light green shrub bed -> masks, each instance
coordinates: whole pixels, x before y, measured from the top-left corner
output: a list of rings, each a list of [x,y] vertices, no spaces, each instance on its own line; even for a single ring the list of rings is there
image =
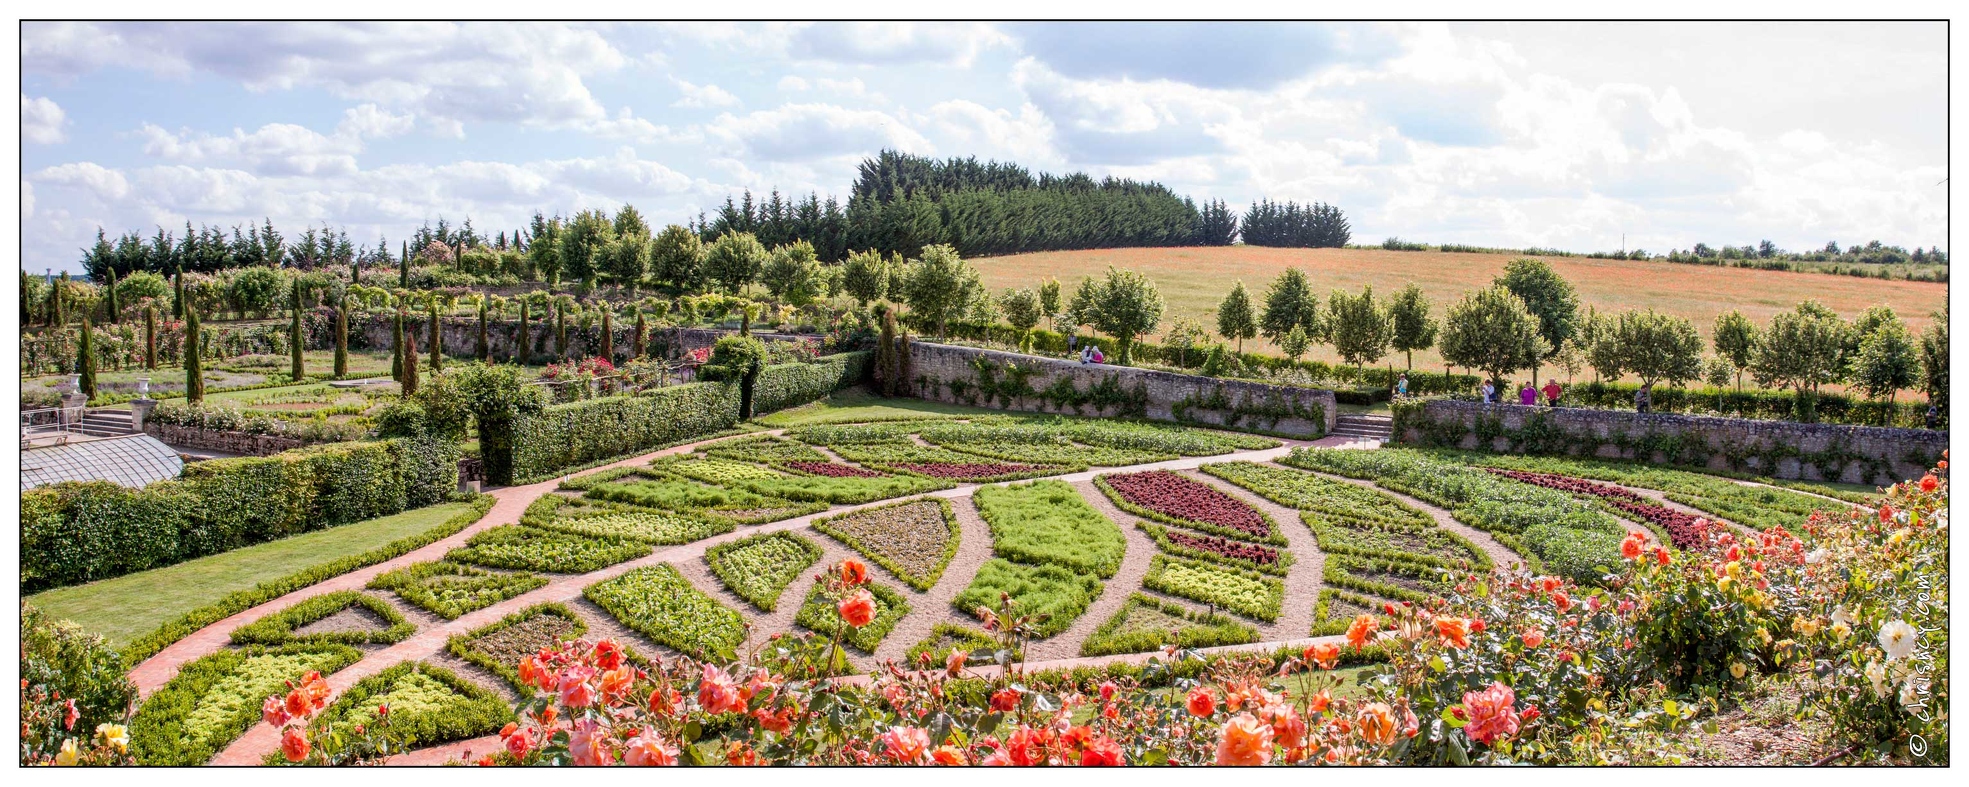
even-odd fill
[[[1050,637],[1065,631],[1103,591],[1102,583],[1093,575],[1054,564],[1027,565],[995,557],[983,565],[968,586],[953,601],[954,607],[974,617],[980,606],[999,613],[1001,594],[1008,595],[1017,603],[1016,615],[1044,614],[1048,618],[1035,627],[1038,637]]]
[[[656,642],[698,659],[721,661],[732,661],[746,634],[744,617],[698,590],[673,567],[663,564],[636,569],[612,580],[588,586],[582,594],[625,625]]]
[[[202,765],[260,720],[262,703],[268,696],[286,693],[288,681],[298,681],[311,670],[329,674],[361,659],[361,652],[344,645],[290,645],[221,651],[183,665],[178,674],[144,701],[129,726],[131,749],[138,762],[149,765]]]
[[[810,542],[790,533],[777,532],[757,535],[713,546],[704,555],[713,572],[733,592],[763,611],[770,612],[776,608],[778,600],[785,588],[822,557],[822,550]]]
[[[1285,586],[1279,579],[1254,572],[1204,562],[1156,555],[1143,582],[1143,587],[1219,607],[1242,615],[1267,621],[1275,621],[1280,616]]]
[[[1086,657],[1156,651],[1173,644],[1183,648],[1198,648],[1258,642],[1259,634],[1253,627],[1228,616],[1199,614],[1176,604],[1137,593],[1132,595],[1120,610],[1086,639],[1081,648],[1081,655]]]
[[[490,606],[546,585],[547,579],[525,572],[503,573],[470,566],[439,561],[418,563],[380,575],[367,584],[369,589],[392,591],[408,602],[447,619],[455,619],[466,613]]]
[[[991,530],[995,555],[1024,563],[1050,564],[1111,578],[1119,568],[1126,541],[1118,526],[1087,503],[1071,485],[1061,481],[1047,480],[1001,487],[981,487],[972,498]]]

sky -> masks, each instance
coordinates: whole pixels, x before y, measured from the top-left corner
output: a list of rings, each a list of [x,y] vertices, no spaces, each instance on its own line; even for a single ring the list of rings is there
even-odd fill
[[[847,196],[858,162],[886,147],[929,156],[1011,160],[1037,171],[1077,171],[1159,181],[1186,195],[1244,206],[1260,198],[1333,203],[1348,213],[1357,244],[1397,237],[1417,242],[1601,250],[1774,242],[1791,250],[1870,241],[1946,249],[1946,26],[1940,23],[395,23],[28,23],[21,25],[22,267],[73,271],[95,233],[272,220],[291,236],[304,225],[340,227],[359,242],[400,241],[421,223],[469,218],[482,234],[524,226],[532,215],[634,204],[652,223],[682,223],[743,190]]]

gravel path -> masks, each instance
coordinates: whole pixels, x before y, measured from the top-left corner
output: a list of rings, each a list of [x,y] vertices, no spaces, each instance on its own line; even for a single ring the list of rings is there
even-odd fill
[[[1026,658],[1033,660],[1071,658],[1079,655],[1081,645],[1087,637],[1121,609],[1131,593],[1140,588],[1154,556],[1158,551],[1153,542],[1135,524],[1136,518],[1120,510],[1089,480],[1082,480],[1072,484],[1082,497],[1100,513],[1119,527],[1125,538],[1125,552],[1119,569],[1114,577],[1105,580],[1101,594],[1065,631],[1051,638],[1029,644],[1026,649]]]
[[[909,598],[913,612],[901,621],[878,648],[874,658],[878,662],[902,659],[908,649],[930,636],[936,624],[944,622],[963,622],[975,625],[976,621],[952,607],[953,599],[968,586],[978,571],[992,557],[992,542],[988,526],[977,512],[970,496],[949,501],[960,528],[958,551],[929,592],[920,592],[898,581],[897,588]],[[832,544],[832,538],[818,536]],[[880,566],[871,563],[871,568],[879,570]]]
[[[1288,551],[1293,555],[1293,563],[1288,569],[1280,619],[1274,623],[1259,626],[1261,637],[1266,640],[1288,639],[1307,635],[1311,630],[1319,594],[1324,587],[1323,576],[1325,557],[1318,545],[1317,537],[1301,519],[1296,509],[1285,507],[1236,485],[1198,471],[1184,473],[1194,480],[1211,486],[1257,509],[1272,519],[1281,535],[1286,538]]]
[[[1297,472],[1306,472],[1331,480],[1373,490],[1401,501],[1430,515],[1439,526],[1469,540],[1485,552],[1492,560],[1494,565],[1500,568],[1524,562],[1521,556],[1504,546],[1489,534],[1456,520],[1449,511],[1422,500],[1383,488],[1369,481],[1296,468],[1285,468]]]

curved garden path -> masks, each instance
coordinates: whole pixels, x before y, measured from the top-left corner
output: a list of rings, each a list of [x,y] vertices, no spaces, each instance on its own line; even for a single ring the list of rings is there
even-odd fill
[[[857,505],[837,505],[825,511],[754,526],[688,544],[655,548],[647,555],[584,574],[549,575],[546,586],[448,621],[410,609],[389,593],[376,593],[411,614],[420,630],[402,642],[366,651],[360,661],[326,677],[334,696],[361,680],[399,663],[424,660],[444,664],[468,678],[511,697],[503,681],[445,654],[448,638],[475,630],[526,607],[549,602],[565,603],[587,621],[591,636],[615,636],[656,657],[677,655],[631,631],[581,597],[586,587],[659,562],[675,566],[698,588],[745,615],[752,626],[744,649],[756,646],[773,632],[794,630],[793,617],[821,567],[855,553],[843,545],[817,533],[811,540],[822,547],[825,557],[785,589],[774,612],[762,613],[728,591],[710,572],[703,555],[710,546],[761,533],[809,529],[815,519],[893,503],[892,499]],[[1278,523],[1296,560],[1287,577],[1286,605],[1278,623],[1258,625],[1263,642],[1212,650],[1264,650],[1307,643],[1323,559],[1311,532],[1298,522],[1298,514],[1216,479],[1191,472],[1202,464],[1232,461],[1270,462],[1298,447],[1345,447],[1344,437],[1314,441],[1282,440],[1279,447],[1050,476],[1074,485],[1083,498],[1122,527],[1127,546],[1122,567],[1091,606],[1065,633],[1028,646],[1028,669],[1145,661],[1155,653],[1076,658],[1080,643],[1138,591],[1156,547],[1127,514],[1119,511],[1091,482],[1096,475],[1159,469],[1183,472],[1260,507]],[[487,514],[458,533],[388,561],[344,574],[263,603],[194,632],[138,665],[129,674],[145,696],[169,681],[183,664],[228,647],[230,631],[311,596],[338,590],[361,590],[376,576],[416,562],[436,561],[480,531],[517,522],[530,503],[555,491],[561,479],[491,490],[495,502]],[[975,623],[950,605],[992,553],[989,531],[968,498],[984,484],[967,484],[923,494],[951,500],[961,530],[959,551],[931,591],[917,592],[876,564],[869,567],[877,579],[909,597],[911,609],[873,654],[851,654],[854,669],[864,673],[926,638],[938,622]],[[278,729],[258,723],[214,758],[213,764],[256,764],[278,747]],[[498,743],[484,737],[405,754],[398,762],[442,761],[468,750],[484,753]],[[687,453],[725,437],[673,446],[582,471],[641,465],[658,457]],[[1478,533],[1471,538],[1491,551],[1503,548]],[[1169,599],[1194,609],[1201,606],[1184,600]],[[779,435],[782,429],[753,433]]]

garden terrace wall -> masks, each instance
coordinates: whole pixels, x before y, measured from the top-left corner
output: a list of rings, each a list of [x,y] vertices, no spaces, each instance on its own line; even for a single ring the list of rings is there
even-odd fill
[[[1924,474],[1947,448],[1947,433],[1941,431],[1823,424],[1577,408],[1554,408],[1435,399],[1396,404],[1393,435],[1397,442],[1424,447],[1445,447],[1506,453],[1571,455],[1701,467],[1794,479],[1885,485]]]
[[[1317,438],[1331,431],[1338,412],[1333,391],[1215,378],[1103,364],[1088,364],[1023,354],[912,341],[909,358],[913,393],[924,399],[1011,410],[1125,417],[1252,430],[1299,438]]]
[[[172,447],[216,451],[247,456],[264,457],[303,447],[303,441],[276,436],[152,423],[145,423],[143,431]]]
[[[712,346],[718,338],[737,334],[729,330],[667,327],[649,329],[647,349],[651,356],[673,358],[695,349]],[[439,318],[442,345],[447,357],[477,357],[478,320],[475,316],[445,315]],[[392,346],[394,317],[384,314],[370,314],[350,324],[350,342],[353,347],[386,350]],[[487,345],[495,361],[510,358],[518,342],[519,322],[515,316],[504,319],[487,319]],[[585,327],[571,320],[567,327],[567,357],[582,358],[599,353],[601,333],[599,321]],[[534,361],[558,360],[554,355],[553,318],[550,310],[543,319],[540,315],[530,315],[529,340]],[[634,319],[618,319],[612,326],[615,363],[627,360],[633,350]],[[419,312],[405,320],[406,334],[418,337],[420,355],[428,351],[428,313]],[[318,336],[311,333],[308,344],[315,349],[332,348],[332,334],[324,333]],[[793,341],[813,338],[754,332],[754,336],[767,341]]]

